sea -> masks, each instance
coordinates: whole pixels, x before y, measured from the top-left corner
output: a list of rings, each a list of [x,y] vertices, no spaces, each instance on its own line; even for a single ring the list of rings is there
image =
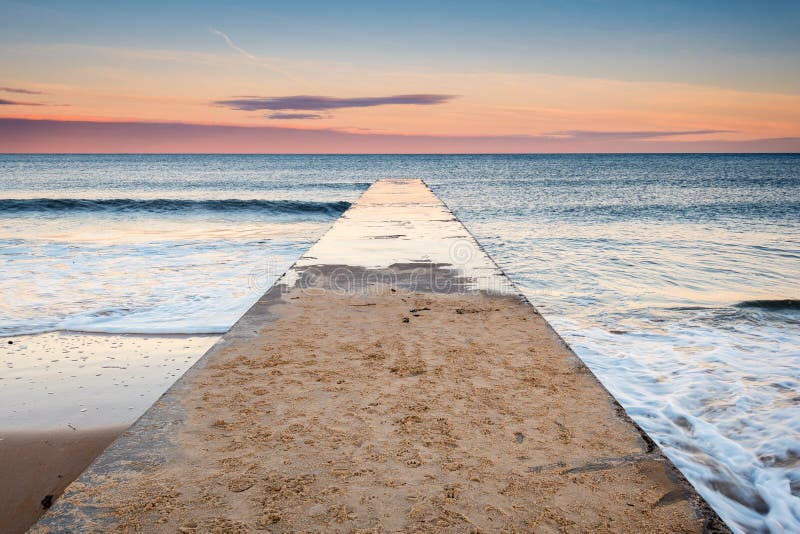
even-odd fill
[[[742,532],[800,532],[800,155],[0,155],[0,337],[57,332],[158,335],[221,334],[377,179],[391,177],[422,178],[442,198],[520,289],[734,530]]]

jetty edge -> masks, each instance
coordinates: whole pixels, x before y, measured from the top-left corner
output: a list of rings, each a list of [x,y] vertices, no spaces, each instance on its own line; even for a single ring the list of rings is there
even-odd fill
[[[31,532],[100,531],[195,532],[222,531],[459,532],[502,531],[730,532],[727,526],[511,282],[455,216],[420,179],[387,179],[376,181],[192,368],[86,469],[34,526]]]

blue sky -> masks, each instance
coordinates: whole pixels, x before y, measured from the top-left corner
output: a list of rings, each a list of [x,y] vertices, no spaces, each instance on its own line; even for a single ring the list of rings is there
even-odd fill
[[[686,1],[641,2],[584,0],[568,2],[550,1],[448,2],[236,2],[181,2],[19,1],[1,2],[0,32],[4,44],[47,43],[75,43],[110,46],[163,48],[212,52],[220,45],[206,29],[216,27],[234,37],[238,45],[257,54],[294,59],[342,60],[367,65],[391,63],[400,67],[517,70],[632,80],[676,81],[785,92],[800,91],[800,2]]]

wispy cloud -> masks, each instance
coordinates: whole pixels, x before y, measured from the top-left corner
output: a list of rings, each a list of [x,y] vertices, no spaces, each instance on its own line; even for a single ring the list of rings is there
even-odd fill
[[[316,111],[349,108],[358,108],[391,105],[433,105],[444,104],[455,98],[455,95],[435,94],[405,94],[376,97],[365,97],[343,98],[324,96],[304,95],[273,97],[246,96],[225,100],[214,101],[214,104],[244,111],[273,110]]]
[[[209,28],[209,31],[213,34],[218,36],[222,38],[228,47],[250,60],[256,62],[260,62],[259,58],[252,54],[246,50],[236,45],[228,35],[221,31],[217,29],[213,28]]]
[[[251,53],[245,49],[235,44],[233,40],[225,33],[215,28],[209,28],[210,33],[219,36],[225,43],[228,47],[253,63],[261,67],[272,71],[293,81],[298,82],[299,80],[294,76],[275,65],[273,61],[268,61],[263,58]]]
[[[21,94],[34,95],[43,95],[48,94],[43,92],[21,88],[9,87],[0,87],[0,92],[4,92]]]
[[[600,140],[641,140],[671,137],[697,135],[704,135],[726,133],[734,133],[734,130],[702,129],[700,130],[660,131],[602,131],[580,130],[571,130],[547,133],[544,137],[549,137],[583,141]]]
[[[306,119],[319,119],[323,118],[322,115],[313,113],[273,113],[266,116],[267,118],[275,120]]]
[[[0,98],[0,105],[17,106],[41,106],[46,105],[41,103],[31,102],[17,101],[5,99]]]

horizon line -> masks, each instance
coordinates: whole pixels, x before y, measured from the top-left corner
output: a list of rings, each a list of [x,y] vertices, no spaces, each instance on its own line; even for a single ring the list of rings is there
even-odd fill
[[[672,155],[714,155],[737,156],[778,155],[800,155],[800,150],[793,152],[726,152],[722,151],[680,152],[637,152],[633,151],[623,152],[410,152],[406,153],[380,152],[236,152],[3,152],[0,148],[0,156],[104,156],[125,155],[148,156],[557,156],[590,155],[610,156],[619,155],[653,156]]]

